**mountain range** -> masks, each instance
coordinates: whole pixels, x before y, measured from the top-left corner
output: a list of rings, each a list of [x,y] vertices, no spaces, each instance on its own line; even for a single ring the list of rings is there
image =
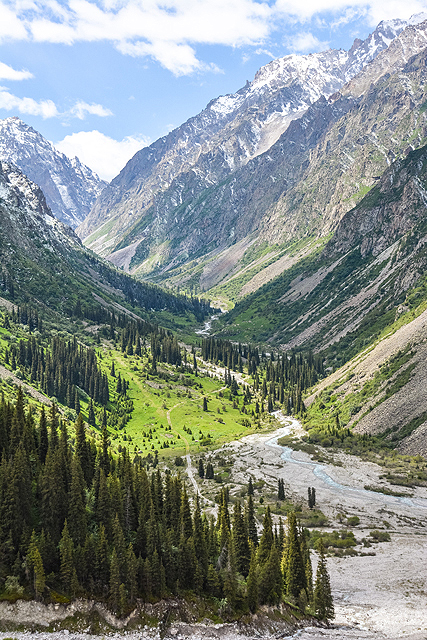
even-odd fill
[[[184,320],[197,324],[213,311],[207,303],[170,293],[155,286],[134,280],[85,248],[78,237],[69,226],[57,220],[48,206],[44,195],[40,188],[12,164],[0,161],[0,291],[12,304],[29,305],[48,316],[51,322],[58,322],[61,329],[67,327],[67,318],[75,317],[76,311],[84,309],[88,318],[108,317],[111,312],[120,315],[143,318],[147,321],[162,322],[163,326],[175,326]],[[0,298],[0,307],[6,302]]]
[[[39,133],[16,117],[10,117],[0,121],[0,160],[13,163],[17,167],[42,189],[48,205],[58,219],[73,228],[77,227],[85,219],[96,199],[106,185],[91,169],[82,163],[77,157],[70,159],[56,149],[52,143],[47,140]]]
[[[349,52],[332,50],[307,56],[290,56],[274,61],[259,71],[252,82],[235,94],[214,99],[205,110],[165,137],[138,152],[122,171],[101,194],[91,212],[77,231],[87,246],[138,276],[182,287],[207,290],[247,267],[249,258],[263,241],[281,245],[301,236],[325,236],[343,214],[355,204],[387,165],[386,154],[393,152],[386,121],[386,152],[368,168],[366,160],[344,161],[344,167],[352,165],[349,185],[340,183],[335,195],[341,201],[337,208],[333,192],[327,191],[319,206],[331,203],[332,213],[319,222],[318,211],[312,211],[306,184],[311,181],[310,169],[317,175],[319,161],[324,162],[325,137],[336,122],[351,118],[362,100],[367,98],[371,84],[377,84],[386,74],[399,74],[410,57],[423,49],[427,43],[425,15],[420,15],[408,24],[401,21],[383,22],[364,42],[356,41]],[[357,130],[352,130],[359,149],[365,151],[368,140],[364,122],[360,119]],[[315,179],[309,190],[314,194],[319,184],[323,193],[324,179]]]

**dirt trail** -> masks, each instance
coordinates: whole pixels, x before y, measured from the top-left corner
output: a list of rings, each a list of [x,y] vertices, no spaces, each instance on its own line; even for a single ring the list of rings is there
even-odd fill
[[[4,379],[11,378],[14,384],[18,386],[22,386],[24,393],[27,393],[43,404],[50,406],[52,405],[52,401],[46,396],[32,387],[28,385],[24,382],[8,369],[1,365],[0,366],[0,378]]]

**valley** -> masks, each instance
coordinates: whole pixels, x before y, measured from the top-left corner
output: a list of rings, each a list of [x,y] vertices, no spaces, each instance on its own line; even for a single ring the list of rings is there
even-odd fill
[[[427,47],[427,14],[381,22],[364,41],[356,39],[351,49],[285,56],[265,65],[236,93],[214,98],[204,110],[137,153],[108,185],[76,158],[69,160],[40,134],[16,117],[0,120],[0,638],[45,640],[65,635],[72,640],[102,636],[154,640],[214,637],[225,640],[256,638],[423,640],[427,637],[427,590],[424,559],[427,551]]]

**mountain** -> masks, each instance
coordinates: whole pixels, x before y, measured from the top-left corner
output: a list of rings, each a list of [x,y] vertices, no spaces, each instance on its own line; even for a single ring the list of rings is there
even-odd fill
[[[102,180],[76,157],[71,160],[59,151],[39,133],[16,117],[10,117],[0,121],[0,160],[12,163],[19,168],[34,182],[43,190],[47,203],[56,217],[63,222],[74,228],[80,224],[88,214],[96,198],[107,184]]]
[[[255,292],[245,297],[222,320],[222,334],[232,339],[254,339],[255,335],[284,349],[309,348],[328,354],[329,363],[335,367],[347,361],[372,340],[377,338],[384,328],[422,302],[424,275],[427,270],[427,258],[425,248],[427,240],[427,145],[393,162],[356,207],[345,214],[323,250],[304,258]],[[413,288],[422,286],[416,296],[407,292]]]
[[[208,303],[163,291],[158,287],[135,281],[86,249],[77,236],[69,227],[54,217],[39,186],[32,182],[14,165],[0,161],[0,291],[5,298],[17,304],[29,304],[51,317],[60,318],[74,317],[78,308],[78,317],[108,317],[109,312],[138,316],[150,321],[173,327],[178,323],[182,326],[200,323],[206,316],[213,312]]]
[[[212,327],[216,335],[238,343],[263,339],[267,350],[312,350],[322,356],[326,370],[334,372],[318,385],[305,400],[308,411],[305,427],[320,429],[326,439],[330,436],[329,427],[339,413],[339,426],[352,428],[352,433],[373,435],[384,445],[398,448],[401,453],[426,455],[425,436],[427,428],[427,390],[425,377],[427,309],[427,144],[392,162],[359,204],[344,215],[325,247],[289,266],[283,273],[240,301]]]
[[[159,266],[170,268],[204,254],[220,244],[222,249],[237,241],[232,223],[228,225],[228,237],[212,244],[208,238],[193,238],[197,251],[169,235],[171,224],[176,228],[178,220],[183,234],[201,234],[205,224],[197,200],[220,188],[238,174],[239,170],[262,156],[268,160],[268,153],[293,121],[300,116],[321,97],[332,95],[386,49],[408,24],[400,20],[381,23],[364,42],[356,40],[349,52],[333,50],[306,56],[293,55],[274,61],[259,70],[253,81],[236,93],[213,100],[205,110],[165,137],[138,152],[99,197],[88,217],[78,229],[78,233],[89,247],[125,269],[136,268],[142,263],[142,272],[151,272]],[[246,217],[244,203],[236,203],[236,217]],[[209,225],[214,237],[218,236],[219,224],[210,220]],[[181,212],[188,204],[189,213],[184,220]],[[412,21],[419,23],[424,16],[419,16]]]

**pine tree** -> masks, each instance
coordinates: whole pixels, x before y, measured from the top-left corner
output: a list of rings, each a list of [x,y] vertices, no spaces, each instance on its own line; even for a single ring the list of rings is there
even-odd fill
[[[280,561],[278,551],[275,543],[273,543],[267,560],[260,570],[259,585],[259,599],[262,604],[269,604],[274,605],[280,602],[283,590],[283,578],[280,566]]]
[[[94,411],[93,402],[91,398],[90,400],[88,410],[88,424],[92,426],[96,426],[95,412]]]
[[[116,613],[120,614],[120,570],[119,563],[117,555],[115,548],[113,548],[110,565],[109,597],[110,602],[113,609]]]
[[[271,516],[270,509],[271,508],[267,507],[263,523],[263,532],[260,539],[257,554],[257,559],[260,566],[264,565],[267,561],[271,551],[273,543],[273,536],[272,521]]]
[[[91,480],[91,472],[88,445],[86,440],[85,427],[82,414],[79,413],[75,426],[75,452],[78,459],[87,485],[89,485]]]
[[[284,480],[282,479],[278,479],[278,500],[282,500],[281,501],[285,500],[285,495]]]
[[[203,461],[200,457],[198,465],[198,474],[200,478],[204,478],[205,474],[204,465],[203,466]]]
[[[250,496],[254,496],[254,489],[252,481],[252,480],[251,476],[249,479],[248,486],[248,495]]]
[[[253,614],[257,610],[258,604],[258,587],[257,566],[256,553],[255,548],[251,542],[251,557],[249,571],[247,579],[247,598],[249,609]]]
[[[250,565],[250,552],[248,536],[243,515],[242,514],[240,502],[238,500],[234,506],[232,533],[235,553],[237,571],[242,574],[245,578],[248,576]]]
[[[258,546],[258,538],[256,522],[255,515],[255,511],[252,496],[253,495],[249,494],[248,502],[245,511],[246,528],[248,532],[248,537],[249,541],[251,541],[255,548]]]
[[[70,495],[69,499],[68,518],[70,535],[75,545],[83,545],[86,538],[86,526],[87,528],[86,513],[85,484],[83,475],[78,458],[75,456],[73,459],[71,469],[72,474]]]
[[[306,588],[306,582],[304,562],[302,557],[298,529],[296,520],[296,516],[294,512],[290,512],[288,516],[288,525],[287,540],[283,554],[282,567],[284,578],[286,596],[296,599],[299,597],[301,590]]]
[[[328,622],[335,616],[329,576],[327,569],[325,555],[323,540],[321,538],[318,550],[319,557],[316,574],[316,578],[314,590],[314,607],[315,615],[321,620]]]
[[[72,540],[69,533],[67,521],[65,521],[61,539],[59,544],[61,567],[60,565],[61,580],[66,593],[71,593],[71,585],[74,568],[73,562],[74,548]]]
[[[43,594],[45,587],[45,575],[42,558],[39,549],[38,549],[36,536],[33,530],[26,559],[26,563],[29,570],[33,572],[33,586],[35,594],[35,598],[38,600]]]
[[[39,427],[39,445],[38,449],[39,453],[39,458],[42,465],[45,463],[49,443],[48,440],[47,421],[44,407],[42,407],[40,416]]]

